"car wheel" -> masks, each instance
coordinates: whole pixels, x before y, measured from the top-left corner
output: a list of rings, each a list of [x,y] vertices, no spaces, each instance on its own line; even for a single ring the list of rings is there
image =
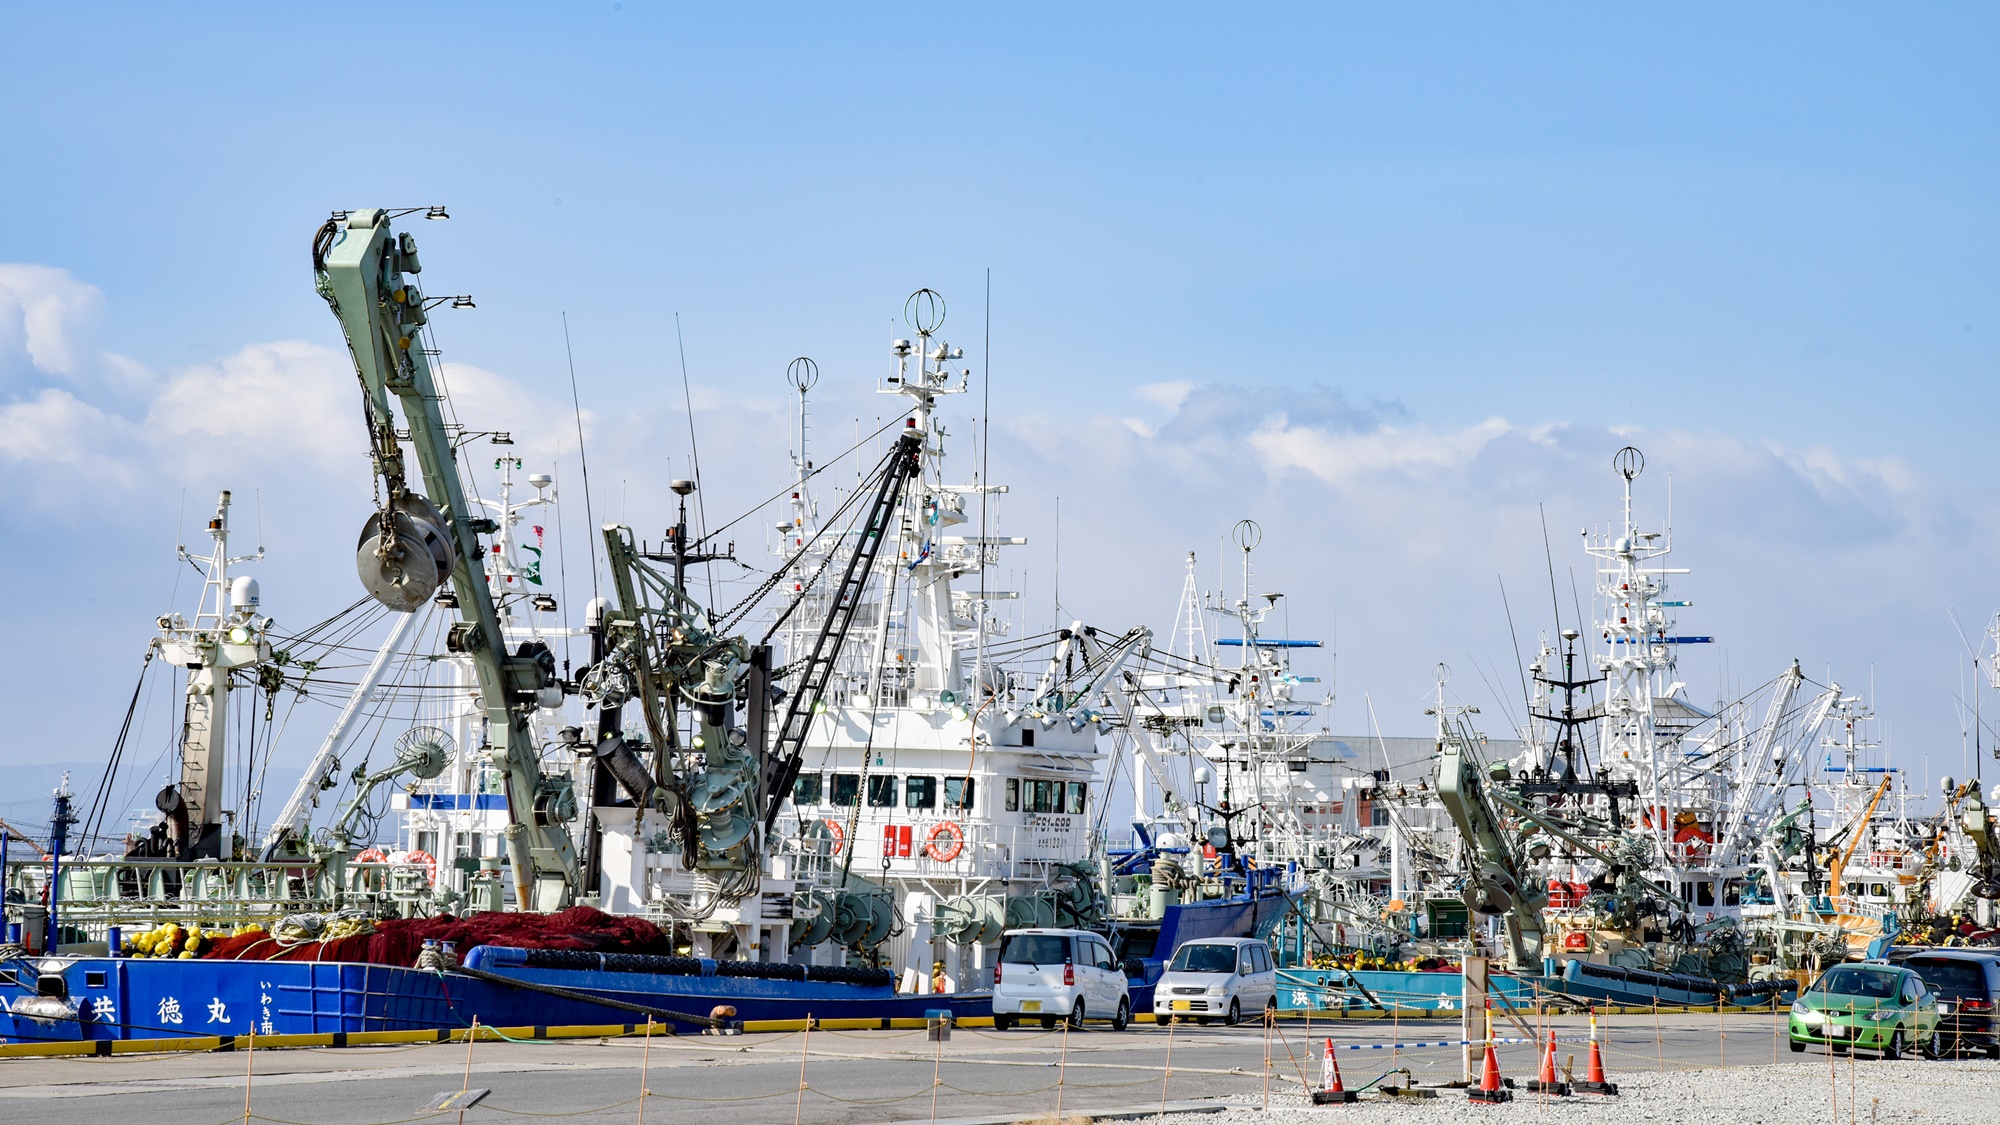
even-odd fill
[[[1068,1026],[1073,1029],[1082,1029],[1085,1019],[1085,1003],[1080,997],[1075,1003],[1068,1017]]]
[[[1226,1025],[1234,1026],[1241,1022],[1241,1008],[1239,999],[1231,997],[1229,1006],[1225,1020]]]
[[[1899,1027],[1892,1031],[1890,1038],[1881,1051],[1881,1058],[1886,1061],[1893,1061],[1901,1059],[1905,1050],[1905,1039],[1903,1030]]]
[[[1806,1045],[1802,1042],[1795,1040],[1790,1040],[1789,1043],[1790,1050],[1794,1053],[1803,1053],[1806,1049]]]
[[[1111,1026],[1114,1031],[1123,1031],[1129,1026],[1131,1015],[1129,999],[1121,998],[1115,1015],[1112,1020]]]
[[[1946,1053],[1943,1037],[1934,1031],[1921,1045],[1920,1049],[1922,1057],[1929,1060],[1936,1060],[1944,1057]]]
[[[1277,1010],[1277,1004],[1275,995],[1267,1001],[1264,1010],[1264,1019],[1267,1024],[1274,1022]]]
[[[994,1014],[993,1019],[993,1026],[996,1031],[1009,1031],[1015,1023],[1015,1017],[1011,1015]]]
[[[1832,1054],[1838,1056],[1846,1056],[1849,1052],[1849,1046],[1844,1043],[1831,1043],[1828,1048]]]

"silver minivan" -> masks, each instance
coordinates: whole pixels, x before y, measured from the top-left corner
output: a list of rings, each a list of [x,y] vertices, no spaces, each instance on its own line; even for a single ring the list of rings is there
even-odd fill
[[[1008,931],[1003,937],[999,958],[995,965],[992,1010],[995,1030],[1009,1030],[1018,1019],[1039,1019],[1044,1028],[1053,1028],[1062,1019],[1079,1028],[1086,1019],[1109,1020],[1114,1031],[1126,1029],[1131,1013],[1127,979],[1105,940],[1097,934],[1076,930],[1039,928]]]
[[[1228,1024],[1238,1023],[1246,1010],[1260,1014],[1276,1005],[1276,974],[1268,946],[1262,941],[1245,938],[1196,939],[1180,945],[1154,989],[1154,1014],[1160,1022],[1176,1016],[1205,1024],[1218,1017]]]

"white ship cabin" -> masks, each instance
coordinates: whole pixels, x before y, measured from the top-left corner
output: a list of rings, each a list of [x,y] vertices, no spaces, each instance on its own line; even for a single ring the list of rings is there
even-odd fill
[[[804,825],[807,837],[828,840],[830,853],[844,862],[851,847],[855,874],[952,883],[951,893],[968,893],[959,881],[1041,881],[1049,863],[1087,859],[1099,772],[1096,724],[1073,725],[1053,716],[1040,721],[999,713],[974,718],[960,702],[919,694],[905,707],[851,706],[831,709],[818,720],[810,745],[820,746],[796,780],[788,809]],[[975,724],[979,732],[980,752],[971,749]]]

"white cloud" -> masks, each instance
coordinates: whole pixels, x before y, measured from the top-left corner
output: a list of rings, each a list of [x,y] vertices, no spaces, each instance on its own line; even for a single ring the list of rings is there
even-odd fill
[[[143,392],[152,374],[143,364],[97,347],[96,330],[103,305],[103,292],[60,269],[39,265],[0,263],[0,387],[31,388],[57,382],[76,387],[127,395]]]
[[[1030,538],[1002,567],[1029,586],[1022,622],[1049,620],[1053,496],[1062,495],[1063,602],[1074,613],[1113,626],[1171,622],[1186,551],[1199,552],[1203,586],[1216,581],[1217,543],[1244,516],[1265,524],[1257,588],[1286,591],[1287,630],[1335,642],[1340,664],[1317,667],[1345,701],[1335,724],[1358,728],[1361,693],[1372,692],[1386,730],[1415,733],[1432,664],[1468,657],[1510,673],[1512,647],[1494,578],[1505,581],[1525,644],[1549,624],[1551,568],[1566,619],[1589,594],[1590,568],[1575,547],[1576,528],[1617,518],[1620,492],[1609,459],[1629,441],[1650,458],[1637,492],[1643,522],[1664,520],[1670,480],[1680,561],[1696,567],[1676,588],[1695,597],[1690,629],[1720,638],[1716,652],[1689,653],[1686,680],[1702,687],[1748,669],[1758,679],[1797,658],[1859,684],[1877,667],[1888,710],[1924,703],[1901,730],[1944,736],[1956,729],[1930,676],[1950,677],[1958,655],[1942,606],[1955,603],[1976,618],[1990,594],[1964,565],[2000,549],[1987,504],[1894,458],[1818,446],[1789,447],[1753,435],[1494,417],[1453,427],[1411,418],[1396,403],[1356,400],[1337,390],[1175,383],[1138,388],[1137,417],[1012,414],[993,418],[992,479],[1012,485],[994,532]],[[182,503],[197,513],[215,488],[259,489],[275,547],[271,588],[294,617],[356,597],[347,553],[371,494],[356,380],[344,352],[299,340],[252,344],[216,362],[152,373],[91,343],[102,295],[57,269],[0,266],[0,458],[13,482],[0,507],[15,535],[51,545],[21,569],[30,585],[65,577],[64,532],[89,525],[100,559],[161,559],[165,520]],[[516,373],[445,364],[456,420],[475,430],[510,430],[528,471],[556,471],[565,495],[575,587],[583,590],[590,523],[615,520],[654,530],[673,517],[664,479],[686,474],[686,411],[674,379],[653,401],[602,403],[582,419],[589,440],[595,520],[584,519],[575,466],[576,424],[566,387],[545,398]],[[791,401],[714,385],[692,388],[705,480],[696,502],[716,527],[785,488]],[[814,456],[824,460],[851,442],[844,420],[880,415],[865,392],[845,399],[815,400]],[[947,408],[951,479],[970,479],[970,415]],[[732,525],[746,561],[758,561],[761,515]],[[829,506],[854,474],[845,463],[815,486]],[[475,482],[490,482],[490,459],[467,458]]]

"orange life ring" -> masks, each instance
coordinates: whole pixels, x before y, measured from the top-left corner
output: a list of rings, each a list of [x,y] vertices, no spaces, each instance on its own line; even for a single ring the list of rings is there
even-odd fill
[[[954,861],[963,851],[964,835],[962,830],[955,822],[943,821],[933,826],[927,835],[923,853],[936,862],[944,863]],[[948,838],[948,845],[940,845],[940,837]]]
[[[844,845],[844,830],[839,822],[833,818],[824,818],[822,822],[829,831],[831,835],[833,843],[831,855],[837,856],[842,852]]]
[[[386,855],[380,848],[371,846],[356,855],[354,861],[358,863],[380,863],[388,861]]]
[[[422,865],[426,870],[427,882],[435,886],[437,870],[437,864],[435,858],[425,851],[419,850],[412,850],[406,854],[402,862],[409,864]]]

